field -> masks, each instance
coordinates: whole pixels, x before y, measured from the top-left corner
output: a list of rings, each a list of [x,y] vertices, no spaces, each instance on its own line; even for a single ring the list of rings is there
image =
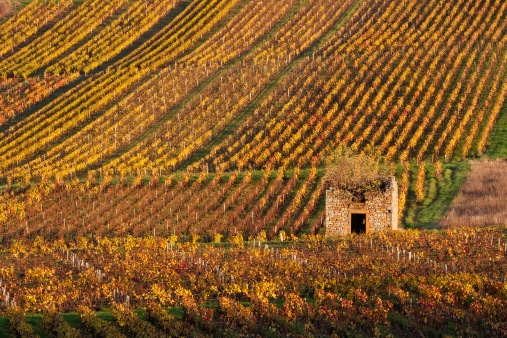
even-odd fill
[[[507,201],[505,193],[507,189],[506,183],[503,178],[507,175],[507,162],[498,160],[485,162],[483,161],[472,163],[472,169],[466,181],[460,190],[458,195],[453,202],[447,215],[441,220],[441,224],[447,228],[457,228],[461,225],[466,224],[470,226],[482,226],[485,222],[488,224],[499,224],[503,222],[507,219],[505,208]]]
[[[42,312],[37,316],[23,318],[15,306],[7,309],[7,319],[19,326],[25,325],[32,320],[32,327],[50,336],[63,321],[58,313],[74,311],[74,319],[67,317],[63,326],[72,325],[84,334],[106,334],[134,336],[144,332],[151,336],[227,335],[233,333],[239,335],[297,336],[314,334],[318,336],[360,334],[367,336],[406,335],[415,333],[425,336],[444,334],[463,336],[503,337],[507,331],[507,299],[505,278],[507,271],[507,230],[506,226],[482,229],[465,228],[446,232],[409,230],[405,232],[347,237],[333,241],[313,236],[304,236],[300,241],[263,243],[235,238],[229,243],[202,244],[189,242],[181,243],[177,239],[126,237],[88,239],[83,237],[68,245],[62,241],[47,242],[39,238],[32,242],[18,241],[9,249],[2,250],[2,286],[7,292],[7,299],[32,313]]]
[[[0,238],[5,258],[0,264],[2,282],[11,287],[20,311],[44,312],[50,326],[62,321],[53,312],[80,312],[76,327],[91,334],[98,324],[130,336],[134,329],[164,331],[164,325],[202,334],[237,332],[268,335],[250,321],[265,319],[273,334],[333,333],[346,334],[336,323],[347,319],[358,329],[364,325],[351,311],[364,311],[360,318],[379,318],[364,329],[364,335],[409,332],[442,332],[471,335],[486,328],[495,336],[506,328],[491,324],[506,315],[496,307],[505,303],[505,276],[491,270],[482,255],[473,270],[448,270],[467,257],[465,252],[440,254],[446,270],[406,267],[407,275],[393,276],[392,286],[415,296],[370,293],[375,275],[383,286],[397,265],[364,272],[365,280],[338,275],[330,286],[317,280],[321,272],[304,267],[308,274],[294,275],[294,284],[273,295],[253,293],[252,283],[228,294],[222,284],[209,293],[189,287],[209,271],[190,269],[177,294],[166,288],[184,273],[176,264],[183,259],[208,261],[207,255],[216,255],[215,275],[227,265],[225,257],[264,257],[266,244],[306,258],[309,264],[329,264],[343,245],[365,245],[369,238],[324,242],[324,178],[329,156],[338,146],[373,154],[392,166],[400,187],[400,220],[405,229],[433,229],[437,227],[498,225],[490,230],[468,230],[471,236],[491,236],[491,254],[505,268],[504,217],[481,217],[476,224],[457,218],[457,204],[446,214],[470,170],[470,159],[506,157],[507,151],[507,3],[499,0],[423,0],[152,0],[21,1],[0,23]],[[389,257],[409,239],[428,236],[440,244],[463,235],[452,230],[391,235],[386,243],[376,238],[377,249],[367,252],[348,250],[347,255],[366,264]],[[446,315],[451,307],[469,314],[473,303],[483,311],[497,311],[480,324],[455,312],[445,324],[443,312],[423,323],[409,311],[424,311],[418,297],[431,289]],[[106,266],[146,262],[144,274],[156,274],[155,262],[146,258],[148,248],[165,259],[172,272],[143,279],[124,268],[102,279]],[[460,273],[466,273],[476,294],[453,307],[440,283],[463,283]],[[48,296],[63,282],[71,300],[86,291],[90,304],[69,304],[66,300],[40,299],[27,291],[32,287]],[[419,259],[426,264],[439,249],[424,248]],[[100,324],[93,311],[103,309],[112,317]],[[26,318],[7,306],[9,320],[20,319],[21,328]],[[495,197],[489,205],[481,193],[475,193],[488,211],[499,200]],[[260,248],[240,249],[242,241],[261,243]],[[341,302],[341,313],[326,312],[333,302]],[[324,250],[322,258],[312,256],[313,244]],[[266,280],[292,272],[276,269]],[[429,290],[411,290],[414,279]],[[222,319],[216,327],[205,321],[207,317]],[[451,325],[467,326],[474,332],[466,333]],[[120,324],[139,319],[144,320],[126,328]],[[130,297],[129,309],[117,292]],[[167,317],[163,309],[185,313]],[[367,295],[363,303],[357,299],[363,290]],[[28,277],[35,269],[44,276]],[[385,306],[384,315],[371,311]],[[42,284],[53,279],[50,291]],[[125,257],[133,244],[133,257]],[[228,317],[239,311],[241,319]],[[297,303],[298,309],[284,309]]]

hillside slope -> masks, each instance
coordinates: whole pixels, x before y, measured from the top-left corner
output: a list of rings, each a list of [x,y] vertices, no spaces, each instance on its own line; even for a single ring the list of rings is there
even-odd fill
[[[241,231],[247,236],[275,236],[282,228],[286,233],[319,232],[323,221],[323,173],[326,155],[339,145],[371,151],[398,165],[400,187],[400,216],[412,226],[422,206],[449,202],[459,185],[468,166],[453,162],[484,154],[497,119],[505,110],[507,82],[507,3],[497,0],[466,1],[348,0],[338,2],[297,0],[258,1],[240,0],[110,1],[86,0],[81,3],[69,1],[34,2],[0,24],[0,95],[0,184],[7,186],[0,196],[0,224],[3,238],[34,234],[70,236],[89,231],[113,236],[123,234],[197,234],[209,240],[218,232],[228,236]],[[446,205],[428,218],[429,227],[442,215]]]

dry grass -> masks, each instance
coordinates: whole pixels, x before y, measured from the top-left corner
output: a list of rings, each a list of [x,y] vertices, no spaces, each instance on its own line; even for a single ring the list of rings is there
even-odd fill
[[[502,160],[488,161],[473,161],[471,171],[460,191],[450,207],[448,214],[441,220],[440,225],[445,228],[455,228],[463,226],[472,226],[503,225],[507,224],[507,160]]]

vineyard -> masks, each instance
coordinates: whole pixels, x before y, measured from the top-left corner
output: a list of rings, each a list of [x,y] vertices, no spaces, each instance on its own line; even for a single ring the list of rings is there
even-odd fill
[[[7,241],[20,235],[73,236],[92,231],[100,235],[195,234],[210,240],[216,232],[228,237],[240,231],[247,238],[264,231],[270,239],[282,230],[293,235],[319,233],[323,224],[324,171],[327,155],[340,145],[371,152],[395,165],[400,184],[400,216],[405,225],[414,226],[424,204],[448,205],[468,169],[463,159],[485,154],[495,123],[505,110],[506,73],[506,4],[494,0],[470,3],[459,1],[434,6],[414,1],[295,1],[207,1],[114,1],[100,7],[93,1],[34,1],[2,22],[0,29],[5,49],[0,60],[1,87],[0,134],[0,182],[5,188],[0,198],[1,237]],[[444,211],[426,219],[434,226]]]
[[[507,333],[507,296],[505,287],[507,270],[507,230],[505,226],[480,230],[464,229],[441,232],[418,231],[394,232],[386,234],[347,237],[337,241],[328,241],[318,236],[305,236],[301,241],[264,243],[254,240],[245,243],[239,234],[228,243],[202,244],[180,241],[176,235],[167,239],[156,237],[77,238],[76,242],[46,241],[39,237],[32,241],[17,241],[7,250],[2,250],[1,286],[4,293],[2,305],[13,330],[18,332],[40,330],[46,335],[58,331],[103,336],[136,336],[142,331],[149,337],[201,334],[225,335],[229,332],[246,335],[343,335],[360,332],[368,336],[393,334],[399,336],[414,332],[426,336],[440,332],[460,336],[500,337]],[[42,312],[42,320],[29,325],[21,309]],[[73,320],[65,320],[58,314],[70,310],[75,311]],[[105,307],[109,313],[95,311]]]
[[[280,334],[310,332],[325,334],[339,323],[358,325],[371,335],[395,322],[400,331],[431,333],[429,328],[446,327],[445,317],[453,318],[450,322],[496,335],[506,328],[492,324],[506,317],[500,306],[505,303],[504,274],[490,271],[483,254],[505,261],[503,228],[492,231],[491,253],[472,247],[477,266],[458,267],[461,255],[440,251],[428,238],[413,248],[417,236],[441,236],[441,241],[467,241],[459,233],[391,235],[386,243],[377,238],[365,256],[356,255],[369,239],[350,239],[330,244],[319,239],[324,232],[325,171],[331,153],[339,147],[370,153],[391,165],[399,183],[399,217],[404,228],[434,228],[444,216],[470,168],[469,158],[504,156],[507,145],[507,2],[496,0],[421,0],[143,0],[32,0],[16,6],[0,22],[0,237],[6,259],[0,263],[3,299],[10,294],[23,311],[44,311],[45,333],[79,328],[91,335],[135,335],[136,330],[170,334],[243,332],[263,335],[256,321]],[[226,259],[248,259],[253,270],[269,260],[272,271],[260,271],[264,282],[287,278],[269,286],[275,295],[248,281],[258,270],[226,272],[232,265]],[[327,271],[345,245],[358,264]],[[79,311],[81,324],[67,327],[58,312]],[[8,306],[9,321],[29,330],[17,306]],[[437,302],[442,306],[438,316],[423,322],[424,305]],[[294,241],[303,238],[312,238],[277,250],[263,247],[270,240]],[[459,310],[469,313],[471,305],[492,323],[474,323]],[[462,296],[453,286],[467,282],[477,295]],[[97,318],[94,310],[108,305],[114,318]],[[185,322],[164,312],[183,309]],[[146,258],[148,250],[161,257],[160,266]],[[137,263],[145,274],[146,281],[135,276],[132,269]],[[71,304],[86,291],[90,304]],[[392,275],[402,260],[407,274]],[[469,235],[486,241],[486,233],[471,231]],[[200,281],[214,290],[193,289]],[[291,276],[304,268],[311,277]],[[233,243],[233,248],[214,246],[215,242]],[[388,294],[372,294],[377,284]],[[235,249],[245,239],[252,247]],[[311,254],[317,244],[323,256]],[[332,281],[317,281],[332,273]],[[378,318],[367,323],[356,318]],[[202,276],[218,278],[213,284]]]

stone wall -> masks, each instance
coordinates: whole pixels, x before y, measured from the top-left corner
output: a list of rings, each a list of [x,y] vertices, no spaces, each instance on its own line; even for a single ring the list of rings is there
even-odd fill
[[[326,191],[326,236],[342,236],[350,233],[350,209],[352,202],[352,195],[346,191],[340,190],[335,190],[331,188]],[[362,211],[365,209],[364,204],[360,205],[356,203],[356,207],[362,207]]]
[[[351,214],[357,213],[366,214],[366,232],[372,232],[398,229],[398,189],[396,181],[393,176],[385,185],[382,189],[375,190],[366,192],[364,196],[364,202],[358,202],[353,200],[353,196],[349,191],[330,188],[326,191],[326,236],[339,236],[346,235],[351,233]]]

